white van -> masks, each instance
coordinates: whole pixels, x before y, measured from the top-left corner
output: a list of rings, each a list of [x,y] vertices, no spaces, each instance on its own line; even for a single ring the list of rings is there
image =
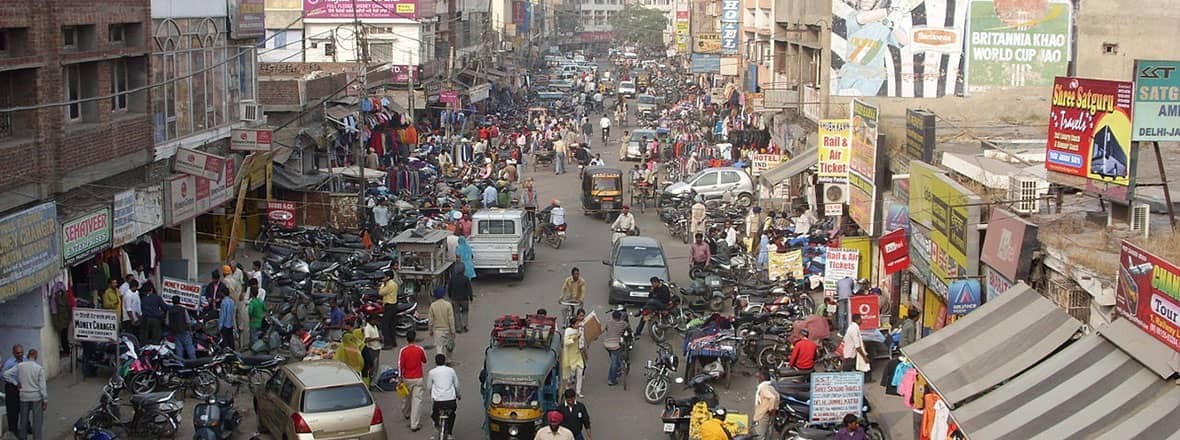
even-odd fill
[[[514,274],[519,281],[524,279],[526,261],[534,260],[533,235],[535,227],[523,209],[511,209],[491,208],[478,211],[472,215],[472,229],[468,242],[472,249],[474,269],[478,271],[501,274]]]

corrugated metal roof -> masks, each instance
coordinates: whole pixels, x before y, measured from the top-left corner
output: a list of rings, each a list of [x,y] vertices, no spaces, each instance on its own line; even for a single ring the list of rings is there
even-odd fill
[[[759,178],[765,186],[774,186],[785,180],[798,174],[817,164],[818,160],[818,147],[813,146],[784,163],[761,174]]]
[[[1158,340],[1146,333],[1127,319],[1117,319],[1107,325],[1100,327],[1097,331],[1112,343],[1129,354],[1163,379],[1167,379],[1180,372],[1177,368],[1177,358],[1180,358],[1180,354]]]

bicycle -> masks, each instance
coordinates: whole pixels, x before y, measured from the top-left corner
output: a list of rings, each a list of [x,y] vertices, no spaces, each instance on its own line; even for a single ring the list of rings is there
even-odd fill
[[[624,390],[627,390],[627,380],[630,364],[630,356],[633,346],[634,338],[629,327],[624,332],[622,338],[619,357],[619,366],[617,372],[617,376],[621,376],[622,385]]]
[[[562,317],[562,322],[559,324],[563,326],[568,326],[571,318],[575,316],[577,310],[583,306],[583,303],[575,301],[563,300],[559,302],[561,307]]]
[[[439,414],[437,424],[436,422],[437,431],[436,440],[452,440],[454,437],[452,432],[447,432],[448,426],[448,420],[454,417],[454,409],[441,409]]]

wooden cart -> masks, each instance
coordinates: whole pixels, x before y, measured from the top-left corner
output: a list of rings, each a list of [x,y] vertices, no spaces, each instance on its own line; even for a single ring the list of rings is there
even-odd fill
[[[436,287],[445,286],[453,262],[447,259],[446,239],[452,233],[444,230],[431,230],[420,236],[415,236],[413,228],[402,232],[392,239],[397,249],[396,255],[398,266],[398,273],[405,283],[415,283],[417,295],[424,295],[428,298]]]

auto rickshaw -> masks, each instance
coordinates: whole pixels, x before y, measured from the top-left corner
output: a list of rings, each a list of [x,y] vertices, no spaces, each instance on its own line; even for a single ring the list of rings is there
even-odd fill
[[[624,201],[623,194],[623,173],[619,169],[604,167],[587,167],[582,172],[582,206],[585,215],[596,215],[601,214],[605,221],[611,222],[621,210]]]
[[[553,337],[549,348],[521,347],[492,344],[486,349],[484,367],[480,377],[481,387],[486,417],[486,428],[491,440],[522,440],[533,439],[537,428],[545,424],[543,415],[548,411],[556,408],[559,402],[561,337]]]

